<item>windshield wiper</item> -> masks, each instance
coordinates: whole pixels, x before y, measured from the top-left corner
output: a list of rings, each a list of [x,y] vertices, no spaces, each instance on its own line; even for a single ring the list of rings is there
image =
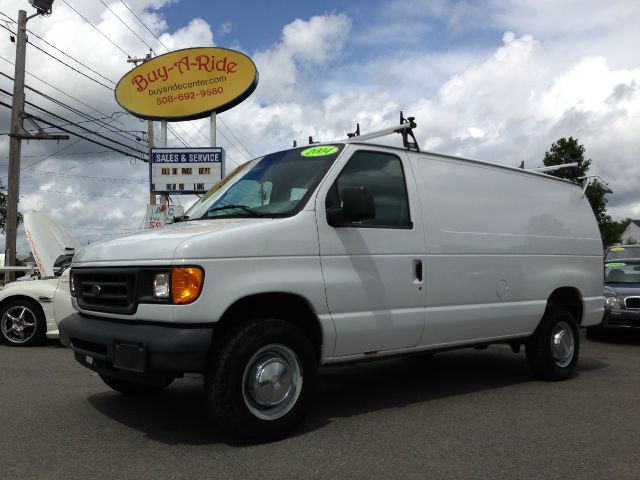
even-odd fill
[[[256,217],[262,217],[263,215],[255,211],[250,207],[240,204],[228,204],[224,205],[207,210],[207,214],[211,213],[211,212],[229,209],[239,209],[248,213]]]
[[[185,221],[189,220],[190,217],[187,215],[183,215],[181,216],[177,216],[173,219],[172,223],[176,223]]]

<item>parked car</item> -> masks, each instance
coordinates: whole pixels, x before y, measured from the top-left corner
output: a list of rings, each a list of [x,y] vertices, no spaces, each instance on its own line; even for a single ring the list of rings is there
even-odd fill
[[[640,259],[628,259],[621,261],[612,261],[605,263],[605,281],[604,294],[606,299],[605,312],[601,325],[587,327],[587,337],[591,339],[599,339],[602,332],[606,330],[636,328],[640,329]]]
[[[608,248],[605,254],[605,262],[627,259],[640,259],[640,245],[613,245]]]
[[[381,132],[403,131],[406,149],[363,143],[357,136],[343,141],[276,152],[251,161],[205,195],[176,224],[85,247],[76,253],[71,269],[72,299],[78,310],[60,323],[61,341],[72,349],[78,362],[99,374],[107,385],[124,394],[160,391],[185,372],[204,373],[208,413],[220,429],[247,442],[269,441],[284,436],[303,419],[311,404],[319,366],[507,342],[516,353],[525,344],[527,360],[535,376],[548,380],[566,380],[575,369],[579,352],[578,327],[599,324],[603,314],[602,242],[593,212],[579,185],[540,173],[479,161],[418,151],[401,125]]]
[[[0,341],[12,346],[31,346],[43,343],[46,338],[57,339],[59,335],[57,319],[62,318],[73,311],[69,290],[69,267],[74,251],[81,245],[70,234],[56,224],[47,215],[37,212],[26,212],[24,216],[24,226],[27,238],[38,267],[39,273],[33,276],[21,278],[4,286],[0,291]]]

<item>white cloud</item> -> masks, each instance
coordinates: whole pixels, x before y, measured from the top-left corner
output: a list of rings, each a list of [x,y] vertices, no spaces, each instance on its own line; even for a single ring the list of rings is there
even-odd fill
[[[165,33],[160,36],[162,43],[171,51],[184,48],[215,46],[212,32],[209,24],[200,18],[195,18],[189,22],[187,26],[180,29],[173,33]]]
[[[345,41],[351,27],[351,21],[345,14],[328,14],[320,16],[315,16],[306,21],[297,19],[283,28],[281,41],[270,49],[257,52],[253,57],[260,73],[260,83],[256,94],[259,98],[271,101],[296,96],[299,100],[304,89],[299,80],[300,74],[314,68],[325,67],[328,62],[339,57]]]

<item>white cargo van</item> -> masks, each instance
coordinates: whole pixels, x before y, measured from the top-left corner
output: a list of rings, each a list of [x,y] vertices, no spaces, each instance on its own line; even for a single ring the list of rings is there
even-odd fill
[[[389,129],[403,134],[405,149],[364,143],[374,135],[356,136],[340,142],[306,146],[266,155],[239,167],[196,203],[178,224],[88,246],[76,253],[71,272],[71,288],[76,311],[59,325],[62,342],[73,349],[79,363],[99,373],[106,384],[121,393],[147,393],[159,390],[186,372],[204,373],[207,408],[216,426],[245,441],[266,441],[286,435],[308,412],[321,365],[500,343],[510,344],[516,353],[523,344],[532,373],[546,380],[563,380],[573,373],[579,353],[578,327],[599,324],[604,310],[601,237],[591,209],[579,186],[539,173],[479,161],[418,151],[417,144],[408,140],[413,122]]]

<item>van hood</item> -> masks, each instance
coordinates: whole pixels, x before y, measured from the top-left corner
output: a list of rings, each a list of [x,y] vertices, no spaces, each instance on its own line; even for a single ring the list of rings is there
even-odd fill
[[[72,253],[81,247],[80,242],[66,230],[54,222],[50,217],[43,213],[39,212],[26,212],[23,218],[25,233],[35,261],[42,277],[51,276],[54,274],[54,263],[57,258],[66,253]]]
[[[230,219],[194,220],[167,225],[161,228],[149,229],[115,239],[97,242],[85,247],[74,256],[74,265],[95,262],[103,262],[160,261],[166,262],[173,260],[176,249],[186,241],[192,241],[200,237],[243,227],[250,228],[254,225],[270,221],[272,219],[246,218],[228,218]]]

